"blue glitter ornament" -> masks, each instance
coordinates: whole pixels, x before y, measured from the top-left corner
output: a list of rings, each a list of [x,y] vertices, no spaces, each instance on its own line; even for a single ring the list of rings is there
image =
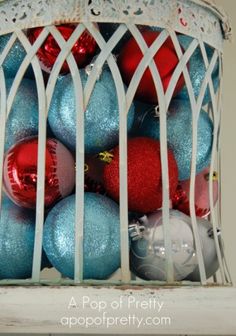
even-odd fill
[[[21,279],[31,277],[32,270],[33,254],[34,245],[35,227],[34,225],[35,221],[35,212],[21,208],[12,203],[8,198],[4,197],[2,203],[0,226],[0,279]],[[50,264],[43,254],[42,262],[44,267]]]
[[[24,139],[26,137],[36,135],[38,134],[38,100],[36,86],[33,80],[27,79],[23,79],[19,87],[12,106],[6,125],[5,144],[5,151],[9,149],[13,145],[20,140]],[[8,93],[9,93],[13,80],[14,79],[6,79],[6,85]]]
[[[85,204],[84,235],[83,247],[84,251],[84,279],[106,279],[120,267],[120,236],[119,213],[119,207],[115,202],[105,196],[93,193],[85,193]],[[48,258],[54,267],[65,276],[73,278],[74,274],[74,234],[75,212],[75,196],[72,195],[59,202],[49,213],[45,223],[44,229],[43,246]]]
[[[7,78],[11,77],[15,77],[16,74],[19,69],[20,66],[26,55],[26,52],[24,48],[18,39],[14,42],[14,43],[5,59],[3,63],[3,68],[6,79]],[[0,36],[0,53],[1,55],[8,42],[11,37],[11,34],[8,34]],[[25,76],[29,78],[34,78],[34,76],[33,71],[31,66],[30,65],[26,72]]]
[[[96,83],[90,99],[89,103],[85,112],[85,151],[88,153],[97,153],[104,150],[109,150],[119,143],[119,112],[117,94],[113,78],[111,74],[108,70],[104,69],[99,79]],[[57,82],[49,111],[48,120],[54,135],[65,144],[73,150],[76,148],[76,115],[74,91],[72,76],[70,74],[66,76],[60,77]],[[128,116],[128,131],[132,128],[134,117],[134,106],[132,103]],[[83,86],[85,86],[87,79],[86,71],[81,69],[80,74]]]
[[[196,99],[198,98],[202,84],[206,74],[206,69],[202,55],[200,47],[197,47],[191,57],[189,63],[189,72],[194,94]],[[219,72],[219,62],[217,61],[212,73],[212,78],[214,90],[215,94],[219,86],[220,81]],[[179,41],[184,50],[187,50],[193,39],[192,37],[184,35],[178,35]],[[177,98],[189,100],[189,95],[186,86],[178,94]],[[206,44],[205,45],[206,51],[209,63],[211,61],[214,51],[214,49]],[[203,106],[211,101],[211,97],[209,88],[208,84],[203,101]]]
[[[178,165],[179,176],[179,180],[185,180],[190,178],[192,154],[192,115],[190,103],[186,100],[178,100],[176,99],[172,101],[169,110],[169,114],[167,117],[167,138],[169,147],[173,150],[174,155]],[[196,166],[196,173],[199,173],[209,165],[213,138],[213,124],[209,116],[205,111],[201,110],[198,121],[197,149]],[[160,129],[159,120],[153,113],[148,113],[145,117],[139,129],[138,134],[142,136],[147,136],[159,140],[160,138]]]

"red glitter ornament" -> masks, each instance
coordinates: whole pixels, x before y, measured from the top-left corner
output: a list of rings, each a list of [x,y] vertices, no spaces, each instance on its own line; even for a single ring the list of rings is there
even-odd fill
[[[174,71],[179,62],[173,43],[170,37],[169,37],[160,48],[154,56],[153,58],[159,72],[161,79],[164,91],[164,93],[167,89],[171,79]],[[143,58],[143,54],[140,49],[135,39],[131,38],[124,46],[118,58],[118,63],[121,73],[123,80],[128,86],[139,64]],[[148,67],[144,73],[138,86],[135,97],[148,103],[157,104],[158,100],[155,87],[153,77]],[[160,32],[154,31],[145,31],[141,33],[148,47],[150,47],[155,40],[159,36]],[[184,78],[182,73],[178,80],[174,92],[174,96],[183,88],[184,84]]]
[[[30,137],[19,142],[11,148],[9,150],[6,154],[4,161],[4,168],[3,181],[5,191],[9,198],[18,205],[28,208],[35,208],[36,204],[37,174],[38,138],[34,137]],[[68,195],[72,192],[75,184],[75,163],[71,154],[67,148],[55,139],[48,139],[46,145],[45,193],[45,206],[49,207],[59,199]]]
[[[145,213],[153,212],[162,206],[162,183],[161,172],[160,149],[160,143],[156,140],[144,137],[139,137],[128,140],[128,206],[130,211]],[[119,202],[119,147],[117,146],[112,152],[113,156],[112,160],[104,169],[104,185],[107,192],[115,201]],[[178,170],[176,162],[172,152],[168,149],[169,179],[170,198],[173,197],[178,183]]]
[[[196,216],[201,218],[207,217],[210,213],[210,206],[209,183],[209,168],[207,168],[200,173],[201,174],[196,175],[195,182],[195,206]],[[173,209],[177,209],[187,215],[190,215],[190,180],[186,180],[184,181],[180,181],[177,187],[176,192],[172,200]],[[217,174],[218,173],[214,172],[213,177],[213,201],[215,206],[218,199],[218,181]]]
[[[74,45],[72,49],[72,53],[79,68],[82,68],[89,64],[91,60],[95,54],[97,45],[94,39],[87,30],[85,30]],[[40,61],[42,69],[47,72],[50,73],[55,62],[61,50],[58,44],[52,35],[50,34],[46,39],[42,45],[37,52],[37,55]],[[66,41],[69,39],[76,27],[76,25],[61,25],[56,27]],[[40,34],[43,29],[42,26],[38,28],[30,29],[28,32],[28,37],[32,45],[34,43]],[[69,72],[69,68],[67,62],[65,61],[61,69],[61,73],[65,74]]]

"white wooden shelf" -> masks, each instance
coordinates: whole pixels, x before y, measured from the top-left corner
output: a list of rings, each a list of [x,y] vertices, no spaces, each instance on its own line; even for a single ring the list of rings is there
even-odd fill
[[[196,287],[178,288],[130,288],[72,287],[0,287],[0,333],[41,333],[53,335],[58,333],[71,334],[136,334],[177,335],[236,335],[236,288],[228,287],[206,287],[200,288]],[[105,323],[99,327],[94,325],[87,328],[83,325],[68,326],[66,322],[79,323],[73,318],[80,318],[81,325],[89,318],[89,323],[97,317],[97,324],[103,316],[112,318],[111,323],[117,318],[118,323],[108,328]],[[132,323],[131,317],[126,326],[121,326],[120,317],[128,318],[133,315],[140,320],[144,319],[138,329],[138,321]],[[158,324],[158,318],[160,322],[159,325],[147,325],[145,322]],[[100,311],[95,307],[100,303]],[[71,307],[76,303],[78,307]],[[118,309],[112,306],[117,305]]]

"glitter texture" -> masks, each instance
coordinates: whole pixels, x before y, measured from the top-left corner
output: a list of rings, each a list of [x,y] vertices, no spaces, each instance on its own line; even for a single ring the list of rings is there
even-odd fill
[[[167,133],[168,143],[174,154],[178,165],[179,175],[179,180],[185,180],[190,178],[192,153],[192,114],[190,104],[187,100],[173,100],[170,106],[169,111],[170,113],[167,118]],[[209,165],[213,138],[213,124],[207,113],[205,111],[201,110],[198,121],[197,147],[196,168],[196,173],[199,173]],[[159,119],[152,114],[148,113],[144,119],[137,134],[144,136],[148,136],[155,139],[160,139],[160,132]]]
[[[139,277],[146,280],[158,280],[163,281],[167,280],[166,273],[166,254],[163,233],[162,211],[159,211],[147,217],[147,221],[141,224],[145,226],[144,237],[131,243],[130,262],[132,271]],[[174,280],[177,281],[182,280],[196,268],[197,262],[194,245],[194,239],[191,227],[191,219],[177,210],[170,210],[170,233],[172,244],[172,254],[174,270]]]
[[[130,211],[145,213],[151,212],[161,207],[162,207],[162,184],[161,173],[160,150],[160,145],[158,141],[149,138],[141,137],[137,138],[129,139],[128,144],[128,207]],[[115,201],[119,202],[119,147],[116,147],[113,152],[114,157],[110,164],[106,165],[104,171],[104,185],[107,192]],[[174,156],[170,150],[168,152],[169,176],[169,183],[170,197],[174,196],[178,181],[178,171],[176,162]]]
[[[17,39],[11,48],[3,64],[3,68],[4,72],[6,78],[13,77],[15,76],[20,66],[26,55],[25,49],[19,41],[18,39]],[[1,55],[4,50],[4,49],[8,42],[11,36],[11,34],[8,34],[0,36],[0,53]],[[30,66],[27,70],[25,76],[29,78],[34,78],[32,67]]]
[[[29,136],[37,135],[38,131],[38,102],[36,86],[33,80],[27,79],[23,79],[18,89],[6,124],[5,145],[5,151],[9,149],[13,145],[17,142]],[[8,94],[13,83],[13,79],[7,79],[6,83]]]
[[[35,216],[34,212],[18,207],[5,197],[3,197],[0,224],[0,279],[18,279],[31,277],[34,244],[35,226],[34,227]],[[48,266],[48,261],[43,254],[43,262],[44,266]]]
[[[85,210],[84,233],[84,279],[105,279],[108,277],[120,267],[120,236],[119,213],[119,208],[117,204],[108,198],[99,194],[89,193],[85,193]],[[43,245],[49,260],[55,268],[65,276],[73,278],[74,274],[74,234],[75,212],[75,196],[73,195],[61,201],[51,210],[45,222],[44,231]]]
[[[119,115],[118,102],[115,85],[111,73],[107,70],[103,70],[100,78],[96,83],[85,114],[85,149],[86,153],[97,153],[104,150],[110,149],[119,142]],[[73,81],[70,74],[59,78],[56,85],[48,117],[49,123],[53,132],[57,138],[74,150],[76,145],[76,113]],[[133,124],[134,116],[134,106],[133,103],[128,114],[128,131],[130,130]],[[83,86],[85,86],[87,79],[87,75],[84,70],[80,70],[80,74]]]
[[[198,98],[202,84],[206,74],[206,68],[203,59],[200,47],[197,47],[190,59],[189,64],[189,71],[190,77],[192,84],[195,98]],[[219,86],[219,62],[217,61],[212,73],[212,77],[214,90],[216,92]],[[179,42],[186,51],[193,39],[192,37],[184,35],[178,35]],[[205,93],[203,101],[203,106],[211,101],[211,97],[209,87],[208,85]],[[186,86],[185,86],[178,95],[178,98],[183,99],[189,100],[188,92]],[[214,49],[209,46],[205,44],[206,51],[209,63],[210,62],[214,52]]]

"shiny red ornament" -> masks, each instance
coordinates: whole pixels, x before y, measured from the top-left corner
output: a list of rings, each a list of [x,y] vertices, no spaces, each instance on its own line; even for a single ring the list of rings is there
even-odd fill
[[[85,30],[74,45],[72,49],[72,53],[79,68],[82,68],[89,64],[95,54],[97,46],[96,42],[89,32]],[[57,58],[61,50],[58,44],[52,35],[50,34],[46,39],[42,45],[37,52],[37,55],[40,61],[41,67],[46,72],[50,73]],[[69,39],[76,27],[76,25],[61,25],[56,27],[66,41]],[[28,31],[28,37],[32,45],[34,43],[44,28],[40,27],[38,28],[33,28]],[[69,72],[69,67],[66,61],[65,61],[61,69],[61,73],[64,74]]]
[[[196,216],[201,218],[207,217],[210,213],[210,206],[209,183],[209,168],[207,168],[195,177],[195,206]],[[180,181],[177,187],[176,192],[172,200],[173,209],[177,209],[187,215],[190,215],[190,180]],[[215,206],[218,199],[218,184],[217,173],[214,173],[213,178],[213,201]]]
[[[139,137],[128,140],[128,207],[130,211],[142,213],[147,213],[152,212],[162,207],[162,181],[161,170],[160,149],[160,145],[159,141],[149,138],[143,137]],[[113,157],[111,162],[104,167],[104,185],[108,195],[118,202],[119,202],[119,147],[117,146],[112,152]],[[168,149],[169,180],[170,197],[173,197],[178,183],[178,168],[173,153]]]
[[[159,72],[164,90],[164,93],[167,89],[175,69],[179,62],[173,43],[170,36],[164,43],[154,56],[153,58]],[[139,64],[143,58],[143,54],[135,39],[131,38],[124,46],[118,58],[118,64],[123,80],[128,86]],[[135,97],[147,103],[157,104],[158,100],[154,83],[149,67],[144,73],[138,86]],[[149,48],[159,35],[161,32],[154,31],[145,31],[141,33]],[[184,78],[182,73],[174,89],[174,96],[184,87]]]
[[[12,201],[18,205],[28,208],[36,208],[37,174],[38,137],[30,137],[19,142],[11,148],[9,150],[6,154],[4,161],[4,169],[3,180],[5,192]],[[72,155],[67,148],[55,139],[48,139],[46,143],[46,148],[45,191],[45,206],[48,207],[55,203],[58,200],[70,194],[73,190],[75,183],[75,163]]]

